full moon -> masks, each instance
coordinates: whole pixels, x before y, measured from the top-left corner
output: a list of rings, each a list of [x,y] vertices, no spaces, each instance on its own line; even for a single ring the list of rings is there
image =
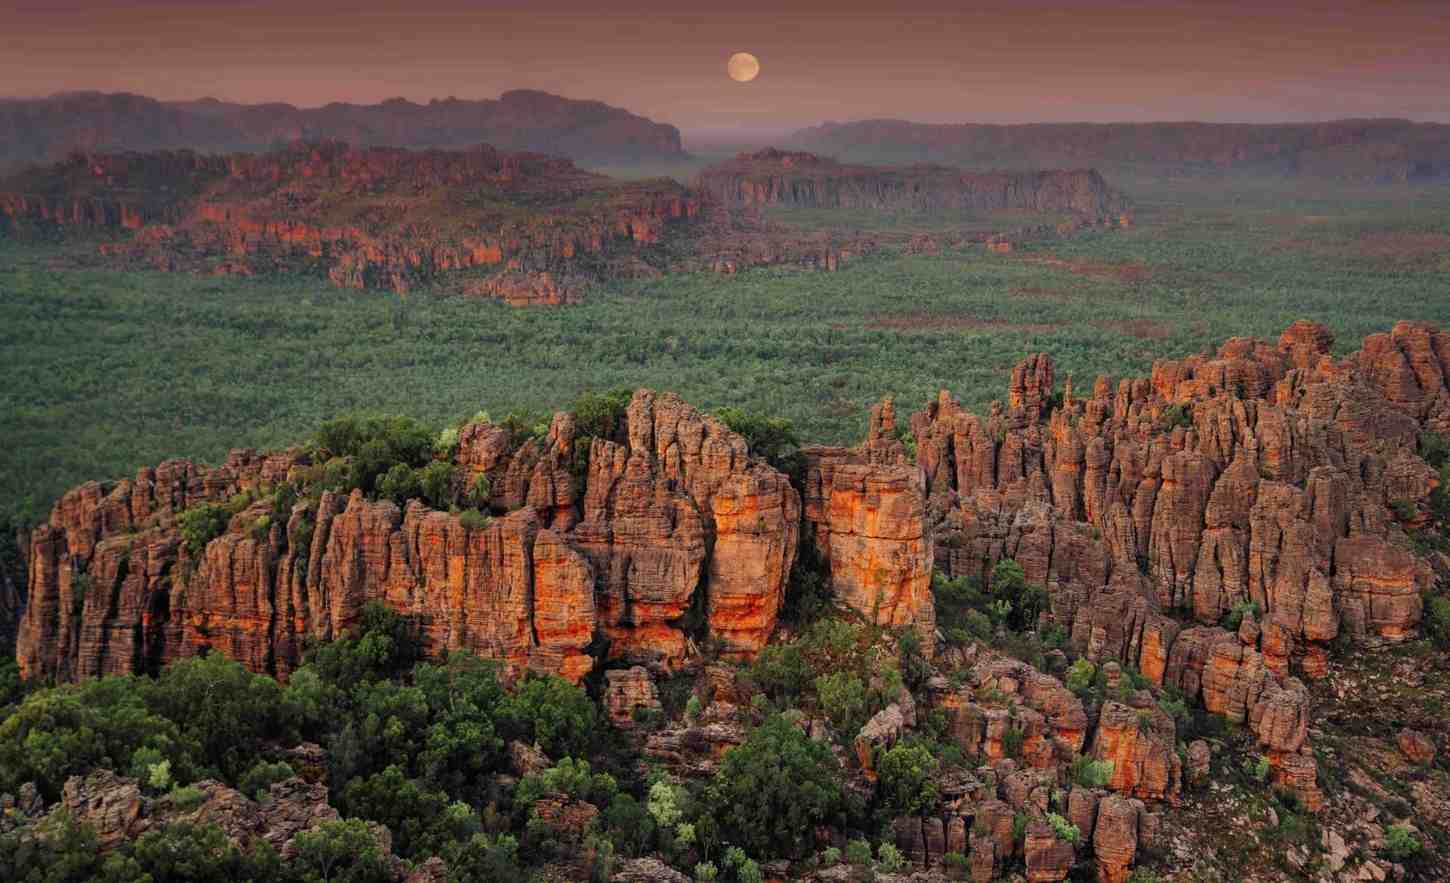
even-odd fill
[[[758,60],[753,54],[746,52],[737,52],[730,57],[727,66],[728,75],[737,82],[748,82],[756,78],[760,71],[760,64]]]

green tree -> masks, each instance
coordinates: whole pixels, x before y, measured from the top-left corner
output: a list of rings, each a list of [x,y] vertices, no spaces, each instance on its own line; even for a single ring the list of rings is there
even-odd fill
[[[154,883],[227,883],[238,880],[280,880],[284,874],[281,859],[264,840],[251,853],[244,852],[232,844],[222,830],[215,825],[200,825],[184,822],[174,822],[158,830],[147,831],[128,847],[136,862]]]
[[[340,819],[323,823],[317,828],[297,834],[293,841],[297,852],[296,863],[301,870],[303,883],[390,883],[393,879],[384,855],[366,824],[361,819]]]
[[[919,815],[936,804],[938,794],[934,779],[938,766],[938,761],[927,747],[919,743],[902,741],[885,751],[875,760],[878,777],[878,795],[884,819],[906,815]]]
[[[799,856],[810,846],[814,826],[838,821],[846,805],[839,766],[828,746],[812,740],[784,716],[772,715],[741,744],[726,752],[718,770],[706,789],[705,804],[709,815],[726,841],[739,844],[760,856]],[[696,820],[698,830],[704,820]]]
[[[457,883],[514,883],[528,878],[519,863],[519,844],[516,838],[507,834],[494,836],[478,833],[463,841],[459,841],[446,846],[442,854],[448,865],[451,880]]]
[[[151,883],[136,861],[120,850],[104,856],[94,829],[90,826],[76,823],[63,808],[42,823],[40,832],[18,829],[0,834],[0,880],[28,883]]]
[[[836,671],[818,677],[815,682],[816,692],[821,709],[840,733],[849,738],[854,736],[868,720],[869,698],[867,684],[853,673],[846,671]]]
[[[716,415],[733,431],[743,436],[752,454],[764,459],[777,469],[788,474],[795,472],[798,465],[799,441],[791,421],[785,418],[766,415],[732,407],[717,410]]]
[[[229,782],[234,782],[256,763],[263,743],[289,735],[292,717],[283,706],[283,689],[273,678],[253,673],[219,653],[179,660],[168,665],[155,681],[141,680],[143,698],[152,712],[176,723],[184,740],[199,747],[201,763]]]
[[[408,778],[400,767],[393,763],[379,773],[351,780],[343,789],[339,807],[343,814],[385,824],[393,834],[394,852],[406,858],[421,859],[440,853],[448,843],[467,839],[479,830],[479,821],[467,805],[451,801],[446,793],[428,789]]]
[[[517,689],[500,703],[499,716],[501,727],[509,740],[517,739],[530,743],[537,743],[549,756],[580,755],[587,753],[595,735],[596,721],[596,707],[585,691],[554,675],[530,674],[518,685]]]
[[[58,799],[65,779],[103,767],[129,771],[136,751],[152,749],[146,756],[148,764],[169,759],[173,774],[189,778],[197,752],[192,741],[184,740],[176,724],[149,708],[142,698],[139,680],[129,677],[111,677],[36,691],[27,697],[0,724],[0,791],[13,791],[26,781],[34,781],[49,802]]]

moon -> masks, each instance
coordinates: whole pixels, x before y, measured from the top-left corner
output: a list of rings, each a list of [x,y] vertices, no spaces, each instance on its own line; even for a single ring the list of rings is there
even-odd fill
[[[737,52],[730,57],[727,64],[727,71],[730,78],[737,82],[745,83],[751,81],[757,77],[760,71],[760,62],[753,54],[746,52]]]

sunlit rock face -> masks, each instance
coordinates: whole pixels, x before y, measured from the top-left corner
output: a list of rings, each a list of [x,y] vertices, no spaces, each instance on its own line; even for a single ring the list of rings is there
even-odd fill
[[[300,451],[266,455],[240,450],[216,468],[175,460],[108,487],[91,482],[66,494],[30,539],[29,604],[20,628],[18,659],[27,675],[71,679],[152,670],[173,659],[212,651],[224,653],[252,669],[285,677],[298,665],[307,640],[336,638],[357,622],[366,603],[380,601],[410,617],[425,653],[438,658],[458,649],[578,681],[603,658],[636,661],[665,671],[683,662],[688,650],[685,615],[699,607],[698,636],[716,639],[725,655],[749,659],[773,633],[800,531],[800,498],[784,475],[750,456],[743,438],[673,395],[642,390],[634,396],[614,439],[593,438],[579,487],[574,474],[576,430],[572,415],[557,414],[545,436],[519,442],[499,427],[481,422],[462,427],[454,460],[456,490],[488,478],[495,516],[481,525],[413,500],[401,508],[391,501],[323,492],[314,507],[302,502],[282,521],[273,519],[268,496],[234,513],[227,528],[194,555],[181,541],[176,516],[187,507],[272,488],[310,465]]]

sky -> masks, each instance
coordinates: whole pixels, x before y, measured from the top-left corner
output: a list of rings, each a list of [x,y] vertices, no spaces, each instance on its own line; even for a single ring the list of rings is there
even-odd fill
[[[334,101],[373,102],[389,98],[491,98],[511,88],[530,88],[604,101],[690,131],[786,130],[821,122],[888,117],[930,122],[1139,121],[1150,120],[1307,121],[1376,115],[1450,122],[1450,0],[991,0],[892,0],[815,2],[609,0],[415,0],[411,2],[275,0],[0,0],[0,94],[32,97],[73,90],[130,91],[165,99],[219,98],[245,102],[284,101],[308,107]],[[759,79],[742,85],[726,77],[725,60],[735,51],[752,51],[762,62]]]

